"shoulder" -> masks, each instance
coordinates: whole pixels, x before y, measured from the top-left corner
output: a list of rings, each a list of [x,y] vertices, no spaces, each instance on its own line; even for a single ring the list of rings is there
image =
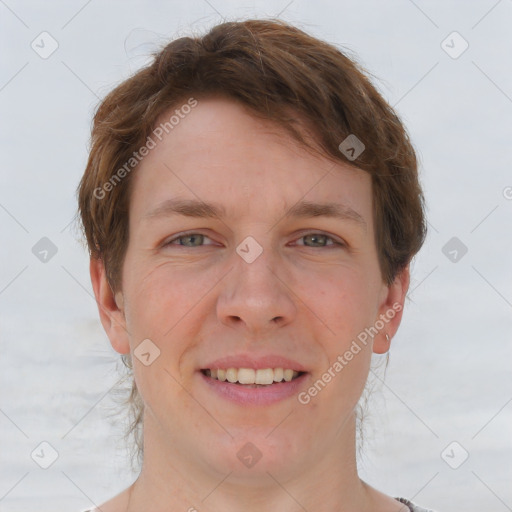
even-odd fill
[[[96,506],[82,511],[80,512],[123,512],[127,509],[128,505],[131,486],[100,506]]]
[[[409,508],[410,512],[436,512],[431,509],[427,509],[419,506],[404,498],[401,498],[397,497],[396,500],[404,504]]]

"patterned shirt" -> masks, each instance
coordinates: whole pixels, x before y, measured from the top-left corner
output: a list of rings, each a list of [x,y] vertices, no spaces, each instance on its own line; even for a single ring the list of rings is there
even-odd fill
[[[404,498],[394,498],[399,502],[404,504],[407,505],[410,510],[410,512],[435,512],[431,509],[426,509],[419,506]]]

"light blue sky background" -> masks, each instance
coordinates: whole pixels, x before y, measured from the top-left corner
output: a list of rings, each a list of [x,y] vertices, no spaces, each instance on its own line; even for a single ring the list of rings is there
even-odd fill
[[[511,353],[512,270],[511,265],[512,175],[511,171],[512,55],[512,1],[291,1],[88,1],[46,2],[2,0],[0,4],[0,176],[0,356],[0,508],[9,512],[75,510],[100,503],[128,486],[134,479],[127,466],[120,435],[123,425],[106,417],[113,406],[111,388],[117,379],[117,358],[99,324],[89,282],[87,256],[70,224],[76,211],[75,190],[85,165],[90,123],[95,105],[111,88],[144,62],[139,53],[151,50],[159,41],[201,31],[225,19],[278,15],[318,37],[353,51],[376,79],[376,85],[404,119],[421,160],[421,175],[428,203],[429,237],[413,266],[411,292],[402,327],[394,340],[385,385],[375,392],[361,474],[368,481],[388,494],[405,496],[440,511],[512,510],[511,467],[512,386]],[[54,464],[44,471],[29,456],[42,440],[50,443],[60,455]],[[42,59],[30,44],[44,30],[60,45],[48,59]],[[440,44],[455,30],[470,46],[457,59],[448,55]],[[31,249],[42,237],[48,237],[59,250],[46,264],[36,258]],[[467,253],[455,263],[443,254],[443,248],[454,236],[467,247]],[[448,452],[456,462],[465,448],[470,456],[458,469],[452,469],[440,455],[454,440],[460,444]],[[447,41],[453,56],[461,49],[462,40],[452,35]]]

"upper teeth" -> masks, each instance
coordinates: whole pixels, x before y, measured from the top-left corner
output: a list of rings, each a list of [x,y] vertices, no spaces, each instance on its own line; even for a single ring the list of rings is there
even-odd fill
[[[298,376],[298,372],[291,369],[276,368],[274,369],[269,368],[256,370],[248,368],[229,368],[227,369],[210,369],[206,370],[206,374],[211,377],[223,381],[227,381],[231,383],[268,385],[274,382],[280,382],[283,380],[287,382]]]

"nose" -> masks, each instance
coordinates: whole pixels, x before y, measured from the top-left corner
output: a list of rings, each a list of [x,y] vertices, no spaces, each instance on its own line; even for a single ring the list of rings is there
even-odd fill
[[[270,254],[270,249],[265,249],[258,258],[250,263],[241,258],[238,254],[234,253],[234,267],[223,282],[223,286],[218,297],[217,306],[217,315],[221,322],[228,326],[243,329],[252,334],[260,333],[290,324],[296,316],[297,308],[293,293],[289,285],[286,270],[280,265],[278,257]]]

